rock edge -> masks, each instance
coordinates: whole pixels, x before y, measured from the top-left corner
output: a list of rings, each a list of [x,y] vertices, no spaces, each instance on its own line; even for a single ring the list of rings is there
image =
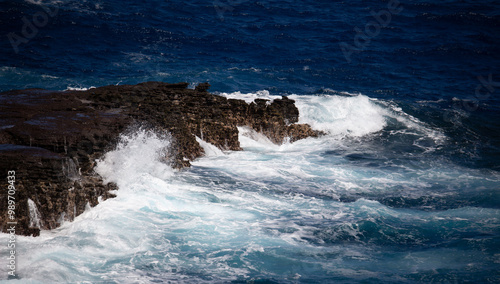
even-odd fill
[[[18,90],[0,93],[0,174],[3,178],[0,194],[0,230],[7,233],[8,225],[7,176],[9,171],[15,171],[15,208],[16,234],[38,236],[40,229],[53,229],[83,213],[88,206],[93,207],[101,201],[116,196],[111,192],[117,189],[116,184],[103,184],[102,178],[94,172],[95,161],[115,147],[120,134],[135,125],[170,133],[173,139],[173,146],[165,158],[173,167],[178,169],[190,166],[190,162],[204,154],[203,148],[196,142],[196,136],[224,150],[241,150],[238,138],[238,126],[247,126],[267,136],[272,141],[280,145],[286,138],[291,142],[308,137],[315,137],[321,134],[305,124],[297,124],[299,113],[294,101],[285,97],[272,101],[257,99],[249,104],[242,100],[228,99],[208,92],[209,83],[199,84],[193,91],[186,83],[147,82],[135,85],[107,86],[81,91],[49,91],[41,89]],[[35,222],[34,214],[38,215],[40,222]],[[32,201],[36,208],[28,205],[28,200]]]

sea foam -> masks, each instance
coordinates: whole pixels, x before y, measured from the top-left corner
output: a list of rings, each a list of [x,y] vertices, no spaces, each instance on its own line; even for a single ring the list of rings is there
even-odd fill
[[[258,132],[245,127],[238,128],[240,144],[244,151],[223,151],[200,138],[196,138],[207,155],[194,161],[191,168],[179,171],[171,169],[165,161],[171,142],[170,135],[139,128],[123,134],[118,145],[99,160],[95,169],[107,182],[116,182],[119,187],[116,198],[106,200],[53,231],[42,230],[40,238],[19,237],[18,255],[23,260],[18,267],[22,281],[75,283],[80,281],[133,283],[166,281],[190,283],[212,283],[279,279],[283,282],[330,282],[335,280],[392,282],[395,271],[389,264],[398,266],[398,274],[423,278],[436,268],[454,273],[478,266],[487,272],[488,266],[499,260],[492,257],[498,242],[495,238],[500,219],[499,210],[494,208],[464,207],[464,202],[482,195],[480,191],[496,189],[499,176],[462,168],[431,156],[433,164],[415,167],[402,157],[391,157],[392,149],[405,136],[426,137],[433,129],[388,105],[362,95],[345,97],[333,95],[312,97],[293,96],[301,113],[301,120],[324,130],[328,135],[277,145]],[[401,125],[398,131],[386,130],[395,121]],[[443,203],[452,209],[436,210]],[[467,240],[465,245],[455,245],[461,239]],[[0,234],[0,241],[5,242],[7,234]],[[375,143],[382,136],[383,147]],[[463,191],[473,195],[461,196]],[[402,277],[401,282],[412,282]]]

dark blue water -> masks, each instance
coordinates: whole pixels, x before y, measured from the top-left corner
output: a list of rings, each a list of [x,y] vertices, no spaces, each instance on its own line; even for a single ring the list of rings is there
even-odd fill
[[[271,95],[295,95],[310,122],[325,126],[333,138],[323,143],[317,152],[305,150],[303,164],[314,163],[320,170],[299,169],[315,177],[299,175],[288,181],[264,180],[264,186],[252,178],[246,191],[265,186],[277,200],[289,190],[322,201],[318,208],[345,206],[350,226],[329,220],[323,222],[284,212],[260,216],[258,220],[272,218],[285,219],[300,227],[314,228],[300,238],[316,253],[306,254],[302,263],[295,247],[273,246],[273,240],[262,241],[256,251],[263,247],[261,263],[257,254],[247,259],[237,257],[228,267],[250,270],[241,277],[208,268],[203,277],[185,268],[197,265],[184,263],[177,274],[155,267],[152,279],[194,279],[208,281],[257,280],[283,282],[414,282],[429,283],[494,282],[500,280],[500,193],[500,3],[496,1],[294,1],[290,0],[268,1],[225,0],[207,1],[32,1],[0,1],[0,90],[39,88],[59,90],[116,84],[133,84],[151,80],[171,82],[211,83],[211,91],[221,93],[254,93],[265,90]],[[241,172],[231,172],[229,180],[208,162],[191,170],[192,178],[217,182],[214,190],[239,190]],[[335,116],[343,110],[358,111],[354,105],[364,103],[367,98],[372,102],[358,108],[362,111],[343,120]],[[353,176],[325,174],[335,167],[352,170]],[[343,245],[357,252],[347,256],[329,250]],[[263,228],[279,236],[296,227]],[[361,127],[380,118],[385,121],[363,132]],[[142,263],[125,269],[149,272]],[[382,214],[372,218],[365,210],[367,206]],[[234,253],[240,248],[236,240],[228,249]],[[275,159],[266,152],[256,161]],[[89,278],[87,274],[75,274],[67,279]],[[334,183],[334,195],[323,192]],[[101,271],[93,266],[91,275],[100,275]],[[333,124],[345,126],[345,131],[336,129]],[[265,255],[269,246],[277,251]],[[318,97],[318,101],[308,101],[307,97]],[[183,237],[181,233],[162,237]],[[200,253],[197,258],[212,259]],[[352,94],[362,94],[360,99],[353,98]],[[346,184],[335,184],[344,177]],[[336,262],[341,269],[330,269]],[[129,262],[126,257],[115,262]],[[292,207],[300,211],[303,204]],[[354,191],[348,183],[356,184]]]
[[[474,152],[488,160],[477,161],[479,166],[498,169],[499,121],[498,91],[500,78],[500,4],[494,1],[406,1],[396,5],[401,12],[394,11],[375,37],[366,37],[369,41],[360,46],[355,44],[356,28],[362,31],[375,19],[370,13],[388,12],[389,1],[260,1],[146,1],[1,1],[0,91],[32,87],[60,89],[118,84],[131,84],[152,80],[172,82],[185,81],[195,84],[206,81],[212,83],[212,91],[226,92],[268,90],[276,94],[285,93],[314,94],[326,89],[356,93],[401,102],[406,110],[441,127],[467,134],[459,143],[474,140]],[[340,46],[342,42],[355,48],[348,61]],[[478,76],[485,78],[493,87],[483,86]],[[465,126],[454,129],[457,119]],[[36,30],[26,28],[28,21]],[[13,32],[17,37],[11,42]],[[476,93],[477,86],[484,87]]]

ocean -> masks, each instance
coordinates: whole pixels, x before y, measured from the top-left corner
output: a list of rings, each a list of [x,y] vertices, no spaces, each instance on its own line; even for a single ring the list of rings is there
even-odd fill
[[[239,128],[239,140],[244,151],[223,151],[197,137],[207,154],[182,170],[175,170],[160,161],[159,156],[171,143],[167,135],[140,128],[121,137],[120,143],[98,161],[95,171],[107,182],[118,183],[117,197],[104,201],[57,229],[42,232],[39,237],[17,237],[18,277],[7,283],[84,283],[500,283],[500,2],[491,0],[402,1],[244,0],[185,1],[17,0],[0,2],[0,91],[39,87],[52,90],[81,89],[107,85],[134,84],[147,81],[188,82],[191,88],[202,82],[210,82],[212,94],[251,101],[256,98],[271,99],[285,95],[295,101],[300,113],[299,123],[307,123],[327,135],[276,145],[259,133],[247,128]],[[0,260],[0,279],[7,280],[6,245]],[[0,234],[0,243],[7,244],[8,234]]]

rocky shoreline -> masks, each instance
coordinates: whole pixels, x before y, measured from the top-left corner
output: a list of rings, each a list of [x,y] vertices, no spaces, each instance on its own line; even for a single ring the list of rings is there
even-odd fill
[[[203,155],[203,149],[196,140],[196,136],[224,150],[241,150],[238,138],[238,126],[246,126],[264,134],[272,141],[279,144],[287,138],[291,141],[320,135],[308,125],[297,124],[299,113],[293,101],[285,97],[271,101],[259,99],[249,104],[242,100],[230,99],[209,93],[209,83],[199,84],[195,89],[188,89],[188,83],[171,84],[159,82],[148,82],[135,85],[107,86],[81,91],[49,91],[41,89],[18,90],[0,93],[0,173],[3,183],[0,193],[0,230],[7,233],[8,225],[7,175],[9,171],[15,171],[15,208],[16,234],[38,236],[40,229],[54,229],[65,221],[71,221],[89,206],[94,207],[99,201],[115,196],[109,192],[118,188],[113,184],[104,184],[101,178],[94,171],[95,161],[116,145],[120,134],[134,124],[172,134],[173,142],[171,148],[165,159],[174,168],[189,167],[191,161]]]

